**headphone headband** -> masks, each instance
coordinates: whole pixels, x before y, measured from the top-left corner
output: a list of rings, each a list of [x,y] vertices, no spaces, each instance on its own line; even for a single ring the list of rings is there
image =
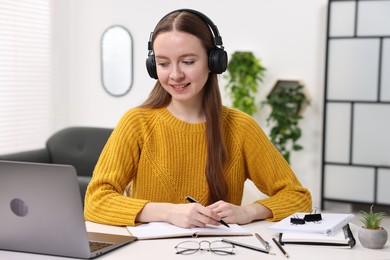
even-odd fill
[[[173,11],[172,11],[167,14],[163,17],[160,20],[157,24],[157,25],[164,19],[171,14],[177,12],[188,12],[192,13],[196,15],[204,21],[209,27],[213,33],[215,45],[222,49],[224,48],[222,38],[219,33],[218,27],[214,24],[212,20],[204,14],[196,10],[190,9],[178,9]],[[153,32],[150,33],[150,35],[148,43],[148,51],[152,51],[152,42]]]

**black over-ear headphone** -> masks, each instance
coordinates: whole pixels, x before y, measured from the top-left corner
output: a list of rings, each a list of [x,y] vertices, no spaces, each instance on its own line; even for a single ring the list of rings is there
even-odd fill
[[[184,11],[192,13],[196,15],[204,21],[211,29],[214,35],[214,39],[215,47],[209,50],[208,57],[208,62],[209,70],[213,73],[220,74],[226,71],[227,67],[228,59],[227,54],[223,47],[222,38],[219,34],[218,28],[212,21],[212,20],[202,13],[198,11],[190,9],[179,9],[169,13],[163,17],[160,21],[169,15],[175,12],[180,12]],[[148,73],[153,79],[158,79],[156,67],[155,56],[153,52],[152,44],[152,40],[153,32],[152,32],[149,39],[148,44],[148,56],[146,60],[146,65]]]

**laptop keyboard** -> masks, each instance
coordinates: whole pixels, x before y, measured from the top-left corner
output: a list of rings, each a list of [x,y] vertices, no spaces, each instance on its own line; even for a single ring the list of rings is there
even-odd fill
[[[113,245],[113,243],[100,242],[96,241],[89,241],[90,249],[91,252],[93,252],[109,246]]]

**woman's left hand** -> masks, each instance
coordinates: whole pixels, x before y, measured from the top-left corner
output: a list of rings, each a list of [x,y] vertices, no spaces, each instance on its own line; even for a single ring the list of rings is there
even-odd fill
[[[241,206],[239,206],[223,201],[219,201],[208,206],[211,209],[217,213],[225,222],[230,223],[241,224],[245,224],[249,223],[253,221],[272,217],[272,213],[271,210],[259,203],[255,203]]]

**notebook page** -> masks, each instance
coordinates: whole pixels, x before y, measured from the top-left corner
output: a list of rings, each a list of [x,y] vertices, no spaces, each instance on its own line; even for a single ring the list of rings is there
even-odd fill
[[[204,228],[193,228],[191,229],[181,228],[166,222],[152,222],[148,223],[144,223],[140,225],[136,226],[128,226],[127,229],[131,235],[135,236],[139,239],[157,239],[162,238],[183,237],[206,236],[228,236],[251,235],[251,233],[246,230],[242,227],[236,224],[229,224],[230,228],[226,227],[222,225],[218,226],[208,226]]]

